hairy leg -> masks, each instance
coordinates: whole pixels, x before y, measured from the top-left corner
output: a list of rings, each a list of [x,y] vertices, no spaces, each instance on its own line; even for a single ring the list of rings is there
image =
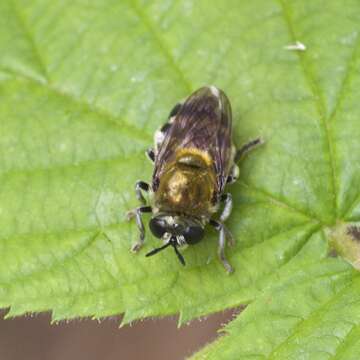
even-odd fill
[[[130,220],[135,217],[136,223],[139,230],[140,234],[138,241],[133,245],[131,250],[134,252],[138,252],[142,246],[144,242],[145,236],[145,230],[144,225],[142,219],[142,214],[144,213],[148,213],[152,212],[152,208],[149,206],[141,206],[132,210],[127,213],[127,220]]]
[[[218,256],[223,265],[225,269],[229,274],[233,272],[234,270],[226,258],[225,251],[226,239],[229,235],[230,233],[226,228],[224,224],[218,221],[214,220],[210,220],[210,224],[218,231],[219,231],[219,239],[218,252]]]
[[[143,181],[137,181],[135,185],[135,191],[137,199],[143,204],[145,205],[146,203],[146,201],[142,193],[142,191],[148,192],[150,187],[149,184]]]

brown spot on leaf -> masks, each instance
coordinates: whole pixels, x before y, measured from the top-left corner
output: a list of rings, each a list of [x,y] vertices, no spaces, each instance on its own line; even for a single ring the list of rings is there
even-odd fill
[[[334,227],[325,229],[325,234],[329,241],[329,248],[335,250],[337,254],[350,263],[356,270],[360,271],[360,223],[346,223],[338,221]],[[331,256],[329,252],[327,256]]]
[[[351,236],[354,241],[360,242],[360,227],[354,225],[350,225],[347,230],[347,234]]]

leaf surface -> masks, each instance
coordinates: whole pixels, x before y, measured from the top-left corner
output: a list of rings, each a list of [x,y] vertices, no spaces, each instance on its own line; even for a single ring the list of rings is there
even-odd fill
[[[212,358],[296,358],[327,359],[333,357],[350,359],[358,348],[359,274],[340,257],[329,257],[330,244],[353,265],[359,251],[356,237],[348,237],[349,226],[356,227],[360,221],[360,136],[358,99],[360,86],[359,57],[360,6],[356,0],[337,1],[255,0],[250,2],[228,1],[123,1],[107,0],[100,2],[38,0],[27,2],[4,0],[0,5],[3,20],[0,25],[0,192],[0,307],[10,307],[9,316],[51,309],[54,320],[86,316],[101,317],[125,312],[124,323],[143,317],[179,314],[181,323],[206,314],[242,304],[250,304],[244,312],[226,328],[227,334],[197,355]],[[137,205],[133,189],[136,179],[150,180],[152,170],[143,153],[151,145],[153,132],[165,121],[168,113],[176,102],[204,84],[215,84],[225,90],[232,102],[235,142],[239,145],[260,135],[267,142],[242,161],[240,181],[229,188],[236,204],[228,225],[237,240],[235,248],[227,250],[228,258],[237,271],[228,277],[216,258],[217,236],[210,229],[204,242],[183,251],[188,265],[184,269],[168,251],[146,260],[144,253],[159,244],[148,232],[144,250],[136,256],[128,251],[138,235],[135,224],[125,222],[125,212]],[[306,51],[292,51],[285,48],[299,41],[306,46]]]

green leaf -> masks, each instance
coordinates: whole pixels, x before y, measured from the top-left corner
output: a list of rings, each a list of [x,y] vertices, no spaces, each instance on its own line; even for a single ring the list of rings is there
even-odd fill
[[[360,220],[360,142],[358,95],[360,87],[360,6],[357,0],[334,1],[267,0],[241,1],[128,1],[105,0],[100,2],[36,0],[29,2],[2,0],[0,9],[0,124],[0,307],[10,307],[9,317],[29,312],[51,310],[55,320],[86,316],[101,317],[124,312],[124,323],[143,317],[180,314],[180,324],[206,314],[242,304],[251,304],[225,329],[227,334],[195,356],[218,359],[275,358],[350,359],[359,352],[359,274],[340,257],[328,257],[332,246],[353,265],[359,250],[356,236],[348,237],[349,226],[356,227]],[[233,106],[234,138],[238,146],[260,135],[267,143],[242,161],[240,181],[230,188],[235,204],[228,226],[236,238],[236,247],[227,250],[228,258],[237,271],[228,277],[216,257],[217,235],[210,230],[204,242],[183,251],[188,265],[184,269],[172,254],[165,252],[147,260],[143,255],[159,243],[148,233],[144,250],[135,256],[128,251],[138,235],[135,224],[125,222],[125,212],[137,205],[133,189],[136,179],[150,180],[152,170],[143,153],[151,143],[154,130],[164,122],[169,111],[176,102],[204,84],[216,84],[228,94]],[[306,51],[289,50],[298,40],[305,45]]]

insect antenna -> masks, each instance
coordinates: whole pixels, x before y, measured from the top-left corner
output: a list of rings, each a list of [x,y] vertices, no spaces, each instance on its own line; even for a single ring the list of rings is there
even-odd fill
[[[185,266],[185,262],[184,258],[178,250],[177,247],[177,243],[175,237],[172,237],[166,244],[158,248],[156,248],[152,250],[145,255],[147,257],[152,256],[163,250],[169,246],[171,245],[173,247],[176,254],[181,264]]]
[[[158,248],[156,248],[152,250],[145,255],[147,257],[152,256],[166,248],[171,245],[172,245],[172,241],[171,243],[170,241],[168,242],[164,245]]]
[[[182,265],[186,266],[185,265],[185,261],[184,258],[180,252],[178,250],[176,244],[176,242],[172,242],[172,245],[177,256]]]

